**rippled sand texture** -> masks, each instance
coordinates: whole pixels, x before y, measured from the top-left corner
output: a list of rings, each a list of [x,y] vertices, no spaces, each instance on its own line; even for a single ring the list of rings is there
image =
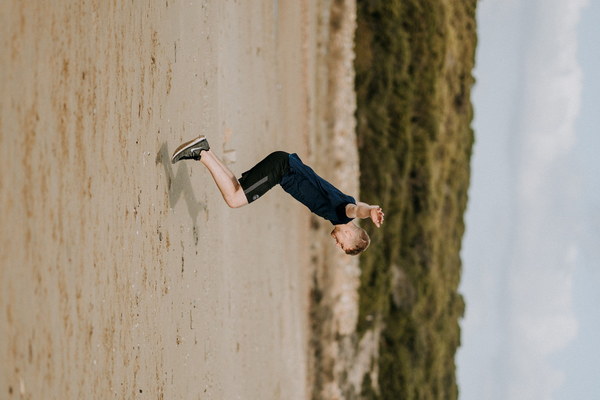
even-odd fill
[[[0,153],[4,166],[0,175],[0,398],[51,399],[117,398],[182,399],[302,399],[310,396],[307,370],[309,253],[307,248],[310,219],[306,210],[277,188],[258,202],[238,210],[227,209],[204,166],[190,161],[171,166],[167,157],[181,141],[206,133],[215,152],[224,156],[238,175],[271,151],[279,149],[309,154],[309,130],[314,128],[316,4],[312,1],[67,1],[30,1],[6,0],[0,6],[0,96]]]

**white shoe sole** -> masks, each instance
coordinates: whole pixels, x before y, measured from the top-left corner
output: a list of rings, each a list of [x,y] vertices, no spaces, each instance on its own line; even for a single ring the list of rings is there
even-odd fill
[[[175,163],[175,159],[184,151],[188,148],[200,143],[203,141],[207,141],[205,136],[201,136],[199,137],[194,139],[190,141],[184,143],[179,146],[175,151],[171,159],[171,163]]]

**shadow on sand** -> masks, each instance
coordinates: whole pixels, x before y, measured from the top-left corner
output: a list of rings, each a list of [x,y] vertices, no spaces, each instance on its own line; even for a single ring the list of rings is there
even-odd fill
[[[177,169],[176,175],[174,175],[169,153],[167,142],[163,143],[158,152],[155,160],[156,164],[162,164],[167,182],[169,201],[169,206],[173,209],[183,195],[190,217],[193,223],[195,233],[197,230],[197,217],[201,211],[206,211],[206,204],[201,203],[195,196],[189,176],[189,172],[186,163],[180,163]]]

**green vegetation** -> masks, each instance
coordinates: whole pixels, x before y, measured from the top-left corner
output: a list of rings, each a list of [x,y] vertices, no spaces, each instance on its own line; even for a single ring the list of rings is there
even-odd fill
[[[358,0],[358,28],[356,34],[356,88],[358,100],[357,119],[361,169],[361,198],[372,204],[380,204],[387,215],[382,229],[368,227],[373,238],[372,247],[361,256],[362,280],[360,299],[359,333],[363,333],[377,323],[384,324],[380,344],[378,392],[372,388],[368,375],[363,383],[363,397],[373,399],[456,399],[458,395],[454,358],[460,342],[459,321],[464,312],[464,302],[458,291],[461,271],[460,250],[464,229],[463,216],[467,201],[473,133],[471,128],[472,110],[470,95],[476,43],[475,0]]]

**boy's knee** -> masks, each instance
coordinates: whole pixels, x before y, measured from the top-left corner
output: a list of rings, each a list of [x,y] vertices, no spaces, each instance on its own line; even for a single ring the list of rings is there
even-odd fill
[[[244,204],[238,201],[234,200],[227,200],[226,202],[229,207],[233,209],[235,208],[239,208],[246,204]]]
[[[241,190],[237,190],[233,195],[229,196],[226,197],[225,200],[227,204],[230,208],[239,208],[243,206],[248,204],[248,202],[244,192],[240,189]]]

